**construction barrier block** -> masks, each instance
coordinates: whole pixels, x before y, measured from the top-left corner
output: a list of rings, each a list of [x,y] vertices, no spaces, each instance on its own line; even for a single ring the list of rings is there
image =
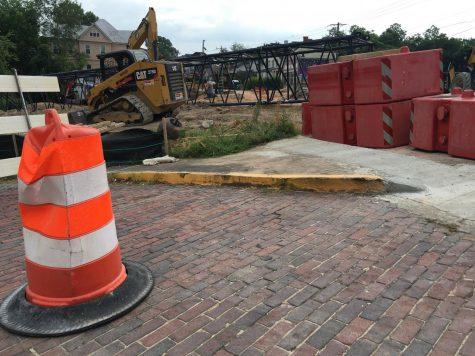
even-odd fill
[[[475,98],[473,90],[467,90],[463,92],[461,96],[452,101],[450,111],[449,134],[448,153],[454,156],[466,158],[475,159]]]
[[[412,98],[439,94],[443,92],[443,78],[442,51],[439,49],[414,52],[409,52],[408,47],[403,47],[400,54],[392,54],[378,57],[354,60],[353,65],[354,99],[355,104],[368,104],[407,100]]]
[[[20,286],[0,304],[0,325],[11,332],[32,336],[58,336],[85,330],[120,317],[140,303],[151,292],[153,285],[153,275],[147,267],[136,263],[123,264],[121,257],[102,147],[100,132],[94,128],[64,124],[55,109],[47,109],[45,113],[45,126],[31,128],[25,138],[18,174],[18,187],[19,207],[23,228],[27,284]]]
[[[303,103],[302,106],[302,135],[307,136],[311,136],[312,132],[311,121],[311,107],[309,103]]]
[[[406,101],[382,104],[355,105],[356,119],[357,145],[362,147],[375,148],[389,148],[407,145],[409,142],[411,102],[411,100]]]
[[[336,105],[353,104],[353,88],[352,61],[344,62],[312,66],[308,70],[308,77],[309,101],[311,105]]]
[[[327,141],[352,145],[356,145],[356,127],[354,106],[312,106],[311,109],[312,137],[322,140]]]
[[[411,116],[410,143],[412,147],[428,151],[448,152],[449,126],[449,115],[452,99],[461,95],[453,94],[443,94],[435,96],[418,98],[413,99],[412,103]]]

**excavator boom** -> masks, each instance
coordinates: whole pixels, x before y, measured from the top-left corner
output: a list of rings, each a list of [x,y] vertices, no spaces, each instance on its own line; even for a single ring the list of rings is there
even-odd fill
[[[140,49],[143,44],[146,43],[150,59],[153,61],[158,61],[158,33],[156,17],[155,11],[151,6],[146,15],[142,20],[140,24],[136,30],[132,32],[130,36],[128,41],[127,48],[132,49]]]

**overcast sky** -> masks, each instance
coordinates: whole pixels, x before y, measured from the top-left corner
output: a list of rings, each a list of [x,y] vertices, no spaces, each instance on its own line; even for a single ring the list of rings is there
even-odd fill
[[[229,47],[234,42],[242,43],[248,47],[254,47],[265,43],[301,40],[302,36],[307,35],[313,38],[318,38],[326,34],[329,25],[337,22],[360,25],[380,33],[391,24],[398,21],[409,34],[424,32],[432,23],[450,36],[475,38],[475,1],[471,0],[448,1],[444,0],[381,0],[377,1],[363,0],[346,0],[332,1],[304,0],[284,1],[272,0],[152,0],[148,1],[140,0],[119,1],[115,0],[79,0],[85,10],[91,10],[98,16],[105,19],[118,29],[131,30],[136,28],[151,5],[155,8],[157,15],[159,34],[170,39],[181,54],[196,52],[201,50],[201,41],[205,38],[208,53],[216,52],[219,46]]]

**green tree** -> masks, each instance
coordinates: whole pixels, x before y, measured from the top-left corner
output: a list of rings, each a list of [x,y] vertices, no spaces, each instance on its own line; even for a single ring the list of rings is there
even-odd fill
[[[0,74],[11,74],[11,69],[10,65],[16,58],[15,50],[16,48],[15,44],[11,41],[8,35],[6,36],[0,36]]]
[[[328,32],[327,38],[328,37],[339,37],[344,36],[347,34],[342,30],[340,30],[338,26],[333,26]]]
[[[232,44],[230,48],[231,51],[237,51],[246,49],[246,48],[244,44],[235,42],[235,43]]]
[[[77,35],[83,23],[84,11],[79,3],[73,0],[53,0],[50,4],[50,16],[44,26],[48,35],[49,42],[52,46],[53,50],[52,59],[58,68],[58,71],[67,71],[80,68],[85,64],[85,56],[79,53],[77,45]]]
[[[363,38],[370,40],[377,37],[379,36],[373,32],[375,31],[369,30],[361,26],[356,25],[352,25],[350,28],[350,34],[353,35],[357,35]]]
[[[34,73],[39,68],[33,68],[30,63],[30,59],[35,55],[37,47],[41,40],[39,35],[41,31],[41,19],[42,15],[39,7],[37,3],[32,1],[10,0],[2,0],[0,3],[0,36],[9,36],[9,40],[17,46],[14,51],[14,55],[7,58],[8,67],[14,67],[18,69],[20,73],[25,74]]]
[[[409,47],[411,51],[417,51],[441,48],[443,51],[444,68],[446,68],[450,62],[455,65],[457,71],[466,71],[467,61],[467,56],[470,52],[471,46],[475,45],[475,39],[465,39],[449,37],[444,33],[443,34],[437,26],[431,26],[421,34],[415,34],[410,36],[406,36],[406,31],[398,24],[393,24],[384,31],[379,36],[372,31],[360,26],[353,25],[350,29],[350,34],[358,34],[364,38],[368,39],[374,43],[377,50],[401,47],[405,45]]]
[[[446,69],[449,63],[453,63],[458,71],[465,71],[467,60],[466,56],[471,47],[471,40],[465,40],[458,38],[450,38],[445,34],[440,32],[439,28],[435,26],[430,26],[422,35],[418,34],[406,38],[405,43],[412,51],[424,50],[440,48],[443,50],[444,66]]]
[[[78,52],[76,37],[81,25],[96,18],[91,12],[84,12],[80,4],[72,0],[0,0],[0,36],[9,35],[9,40],[15,44],[14,55],[3,60],[8,62],[8,67],[16,67],[21,74],[40,74],[81,68],[85,61],[85,57]]]
[[[95,23],[99,18],[92,12],[90,11],[86,11],[82,17],[81,24],[89,26]]]
[[[158,41],[158,50],[160,58],[168,60],[175,58],[179,55],[179,51],[175,48],[170,40],[164,37],[160,36],[159,35],[157,39]]]
[[[361,37],[374,43],[374,46],[376,50],[383,49],[387,48],[387,45],[381,42],[378,34],[371,30],[369,30],[361,26],[356,25],[352,25],[350,28],[350,34],[353,35],[357,35]]]
[[[394,23],[385,30],[379,37],[379,41],[383,44],[388,48],[393,48],[403,46],[406,35],[406,32],[399,23]]]

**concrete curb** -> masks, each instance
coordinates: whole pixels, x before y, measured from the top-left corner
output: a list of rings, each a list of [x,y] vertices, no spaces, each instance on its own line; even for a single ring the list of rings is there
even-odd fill
[[[378,193],[386,191],[384,182],[380,177],[372,175],[322,175],[300,174],[263,174],[240,172],[227,173],[189,172],[167,172],[145,171],[136,172],[132,171],[120,172],[111,172],[108,174],[110,181],[125,181],[149,183],[181,184],[202,185],[226,185],[249,186],[261,186],[282,189],[288,189],[305,190],[319,192],[340,192],[363,193]]]

